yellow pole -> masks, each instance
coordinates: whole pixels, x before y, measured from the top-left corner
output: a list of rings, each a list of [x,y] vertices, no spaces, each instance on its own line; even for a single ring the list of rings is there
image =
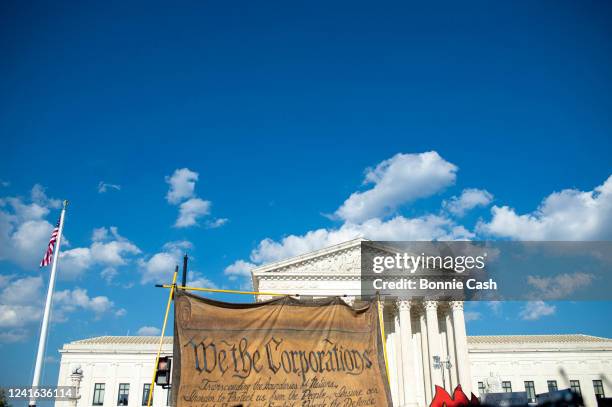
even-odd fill
[[[382,342],[383,348],[383,353],[387,378],[390,385],[390,380],[388,366],[386,343],[384,324],[384,317],[383,312],[384,306],[379,296],[377,300],[379,322]]]
[[[295,296],[299,296],[299,294],[289,294],[265,292],[248,291],[244,291],[225,289],[219,289],[207,288],[184,286],[177,286],[169,285],[165,284],[160,286],[163,288],[170,288],[174,287],[177,289],[181,289],[194,291],[198,291],[220,293],[244,294],[249,295],[259,295],[282,296],[288,296],[286,295]]]
[[[169,293],[167,305],[161,333],[159,345],[153,370],[153,375],[149,391],[147,403],[147,407],[151,406],[152,397],[153,393],[158,364],[162,348],[165,331],[166,326],[169,312],[173,297],[174,291],[176,287],[176,282],[178,271],[178,266],[176,266],[172,282],[171,289]]]

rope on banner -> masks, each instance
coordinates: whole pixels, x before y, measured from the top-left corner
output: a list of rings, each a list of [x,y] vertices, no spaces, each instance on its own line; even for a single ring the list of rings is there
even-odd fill
[[[219,289],[207,288],[184,286],[178,286],[175,288],[186,290],[219,293],[241,294],[246,295],[258,295],[281,296],[295,296],[299,297],[299,294],[276,293],[268,292],[244,291],[225,289]],[[173,285],[164,284],[162,285],[156,285],[156,287],[161,288],[171,288]]]

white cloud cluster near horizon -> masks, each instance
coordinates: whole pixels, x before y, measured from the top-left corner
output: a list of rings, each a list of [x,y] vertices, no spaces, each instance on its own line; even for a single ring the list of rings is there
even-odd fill
[[[30,192],[30,197],[29,201],[19,197],[12,197],[0,198],[0,260],[8,260],[18,265],[25,270],[39,270],[38,266],[53,230],[53,226],[46,218],[52,209],[57,211],[61,206],[61,200],[47,197],[45,189],[37,183]],[[91,246],[71,248],[63,234],[62,239],[62,249],[60,255],[62,266],[61,272],[58,277],[64,279],[77,279],[93,266],[116,267],[128,264],[130,256],[141,254],[140,249],[132,242],[120,235],[116,226],[93,229]]]
[[[360,237],[376,240],[458,240],[508,238],[519,240],[582,240],[611,239],[612,233],[612,176],[592,191],[565,190],[553,193],[545,198],[537,210],[529,214],[519,215],[507,206],[491,208],[492,219],[488,222],[481,219],[472,231],[442,211],[409,218],[399,214],[386,218],[380,215],[388,212],[390,206],[373,198],[363,199],[362,193],[353,193],[335,213],[346,219],[340,226],[312,230],[300,235],[289,234],[278,240],[268,238],[262,239],[251,252],[248,261],[241,259],[228,266],[226,274],[236,274],[231,271],[243,261],[256,265],[281,260]],[[408,173],[413,170],[407,163],[413,164],[419,175],[417,183],[427,183],[427,172],[422,167],[431,169],[432,182],[440,188],[447,183],[453,182],[457,167],[447,163],[438,154],[422,153],[429,158],[418,159],[399,154],[366,171],[366,179],[377,183],[391,178],[402,179],[396,173],[399,168]],[[463,190],[461,195],[442,202],[441,208],[460,217],[473,208],[490,205],[494,196],[488,191],[472,188]],[[364,214],[377,216],[363,220]],[[394,194],[412,199],[412,195]],[[402,200],[395,200],[395,207],[401,204]],[[375,196],[377,187],[369,190]],[[405,186],[406,191],[411,191],[413,186]],[[398,166],[392,165],[398,160],[402,163]],[[358,223],[347,219],[362,219]],[[386,171],[394,172],[391,176]],[[361,205],[354,205],[359,200]],[[348,209],[357,207],[354,211]]]
[[[556,311],[556,306],[547,303],[541,300],[527,302],[522,308],[519,313],[520,318],[524,320],[530,321],[534,321],[546,316],[554,315]]]
[[[491,211],[492,219],[488,222],[481,221],[476,228],[480,234],[519,240],[548,241],[561,241],[565,240],[578,241],[612,240],[612,174],[600,185],[589,191],[582,191],[575,189],[565,189],[559,192],[554,192],[545,198],[535,211],[525,214],[519,214],[509,206],[494,206]]]
[[[141,326],[137,331],[137,335],[140,336],[159,336],[161,332],[159,328],[151,326]]]
[[[248,286],[252,267],[295,256],[360,237],[376,240],[457,240],[485,239],[540,240],[611,240],[612,233],[612,176],[591,190],[565,189],[544,197],[538,207],[531,212],[519,213],[509,205],[498,203],[472,227],[465,226],[463,216],[469,211],[484,210],[493,203],[493,194],[485,189],[468,188],[446,200],[439,196],[439,209],[411,216],[402,213],[405,206],[426,198],[434,199],[457,182],[458,166],[446,160],[434,151],[417,154],[397,154],[365,170],[364,182],[338,206],[333,215],[335,221],[332,225],[274,238],[265,238],[256,243],[248,256],[236,260],[224,269],[224,275],[230,282]],[[141,284],[170,282],[174,266],[181,265],[184,252],[194,249],[190,241],[184,240],[166,242],[158,253],[146,254],[133,242],[120,234],[116,226],[93,228],[90,244],[74,248],[63,240],[61,258],[61,278],[82,278],[90,269],[99,272],[102,279],[111,285],[128,266],[136,266]],[[53,226],[61,201],[47,196],[43,186],[35,184],[27,197],[12,196],[0,197],[0,261],[9,261],[24,270],[36,271]],[[178,205],[179,212],[175,227],[201,226],[211,228],[222,226],[229,220],[222,218],[208,220],[211,203],[198,198],[195,187],[200,175],[187,168],[181,168],[165,179],[169,186],[166,198],[169,204]],[[40,320],[40,306],[20,303],[8,294],[0,298],[0,326],[10,326],[10,332],[0,333],[0,342],[23,338],[29,324]],[[66,313],[78,310],[91,312],[95,315],[122,315],[126,311],[115,306],[110,298],[75,290],[60,295],[60,302],[69,300],[82,304],[71,309],[63,308]],[[539,297],[543,301],[527,303],[519,316],[526,321],[554,315],[556,308],[544,302],[555,298]],[[215,288],[215,284],[196,271],[190,271],[189,285]],[[540,284],[553,284],[558,293],[567,291],[568,280],[542,281],[535,278],[530,285],[535,288]],[[24,282],[40,292],[40,277],[32,277]],[[0,275],[0,282],[29,278]],[[476,319],[481,316],[474,314],[469,317]]]
[[[181,168],[175,170],[171,176],[166,176],[165,180],[169,187],[166,197],[168,203],[174,205],[179,205],[179,214],[175,222],[174,226],[178,228],[184,228],[199,225],[199,219],[211,214],[212,202],[198,198],[195,192],[195,187],[199,177],[198,173],[187,168]],[[224,218],[207,221],[204,225],[209,228],[217,228],[222,226],[229,220]]]
[[[316,229],[300,235],[288,235],[279,240],[269,238],[263,239],[251,253],[248,261],[241,259],[226,268],[226,275],[237,274],[232,271],[245,263],[257,265],[295,256],[357,238],[367,238],[373,240],[466,240],[475,238],[475,234],[443,213],[430,213],[411,218],[395,213],[401,206],[418,199],[431,196],[454,184],[456,180],[457,166],[445,160],[435,151],[416,154],[398,154],[365,171],[364,185],[374,185],[369,190],[352,193],[333,214],[344,222],[338,227]]]
[[[54,320],[60,322],[68,321],[67,314],[80,309],[92,312],[97,320],[103,315],[111,312],[116,316],[120,317],[126,315],[126,310],[122,308],[116,308],[115,303],[106,296],[89,296],[87,290],[77,287],[71,290],[67,289],[58,291],[54,294],[53,299],[55,308],[54,311]]]
[[[367,238],[373,240],[462,240],[508,238],[516,240],[608,240],[612,238],[612,176],[591,191],[582,191],[571,189],[555,192],[544,198],[538,209],[531,213],[520,215],[508,206],[492,206],[491,218],[488,222],[481,218],[472,231],[457,221],[472,209],[491,205],[494,195],[485,189],[471,188],[464,189],[460,195],[441,202],[439,212],[407,217],[396,212],[402,205],[436,194],[455,183],[458,167],[442,158],[437,152],[432,151],[419,154],[398,154],[365,171],[364,185],[371,185],[370,190],[353,192],[334,213],[334,217],[343,223],[337,227],[321,228],[308,231],[302,234],[290,234],[279,239],[266,238],[260,241],[251,252],[248,259],[239,259],[225,268],[224,274],[234,281],[240,277],[250,280],[250,270],[259,265],[285,259],[357,238]],[[522,316],[524,320],[533,320],[555,313],[555,307],[542,302],[534,302],[525,306]],[[558,290],[563,290],[562,280],[557,286]]]
[[[527,284],[535,289],[533,293],[531,293],[529,298],[545,300],[551,300],[568,299],[572,293],[586,288],[591,285],[595,277],[593,274],[582,272],[576,272],[571,274],[565,273],[549,277],[535,276],[531,275],[527,276]]]
[[[18,342],[26,339],[39,324],[42,317],[44,296],[42,276],[17,277],[13,275],[1,275],[0,280],[0,286],[4,288],[0,292],[0,330],[4,331],[0,337],[0,343]],[[105,296],[89,296],[87,290],[77,287],[76,288],[56,291],[53,297],[52,322],[57,323],[67,322],[69,314],[79,311],[91,312],[96,319],[109,314],[119,317],[126,314],[126,310],[115,306],[114,302]]]

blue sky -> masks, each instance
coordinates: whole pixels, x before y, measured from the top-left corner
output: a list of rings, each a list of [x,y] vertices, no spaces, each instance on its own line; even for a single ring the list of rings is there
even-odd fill
[[[186,248],[191,255],[195,282],[239,288],[250,266],[359,235],[376,238],[433,238],[610,240],[612,227],[612,153],[611,5],[600,2],[540,2],[493,4],[489,2],[420,4],[335,2],[182,4],[171,9],[147,2],[91,4],[62,2],[28,5],[7,2],[0,5],[0,129],[3,157],[0,161],[0,350],[17,371],[0,373],[0,383],[26,383],[31,379],[40,308],[48,274],[36,268],[59,212],[57,199],[69,199],[61,270],[44,380],[56,382],[58,348],[67,341],[103,334],[121,335],[160,325],[166,293],[152,287]],[[468,330],[471,334],[520,333],[585,333],[612,337],[608,303],[506,303],[500,307],[470,306]]]

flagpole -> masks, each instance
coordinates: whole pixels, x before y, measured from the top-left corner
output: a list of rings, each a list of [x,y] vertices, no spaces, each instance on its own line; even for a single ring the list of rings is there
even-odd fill
[[[63,230],[65,214],[68,201],[64,199],[63,206],[61,213],[58,232],[55,252],[53,256],[52,266],[47,294],[46,299],[42,323],[35,366],[32,384],[33,391],[39,385],[45,351],[45,347],[48,331],[49,319],[51,307],[56,274],[57,265],[60,252],[60,247]],[[29,406],[34,407],[36,406],[36,397],[32,397],[29,402]]]

